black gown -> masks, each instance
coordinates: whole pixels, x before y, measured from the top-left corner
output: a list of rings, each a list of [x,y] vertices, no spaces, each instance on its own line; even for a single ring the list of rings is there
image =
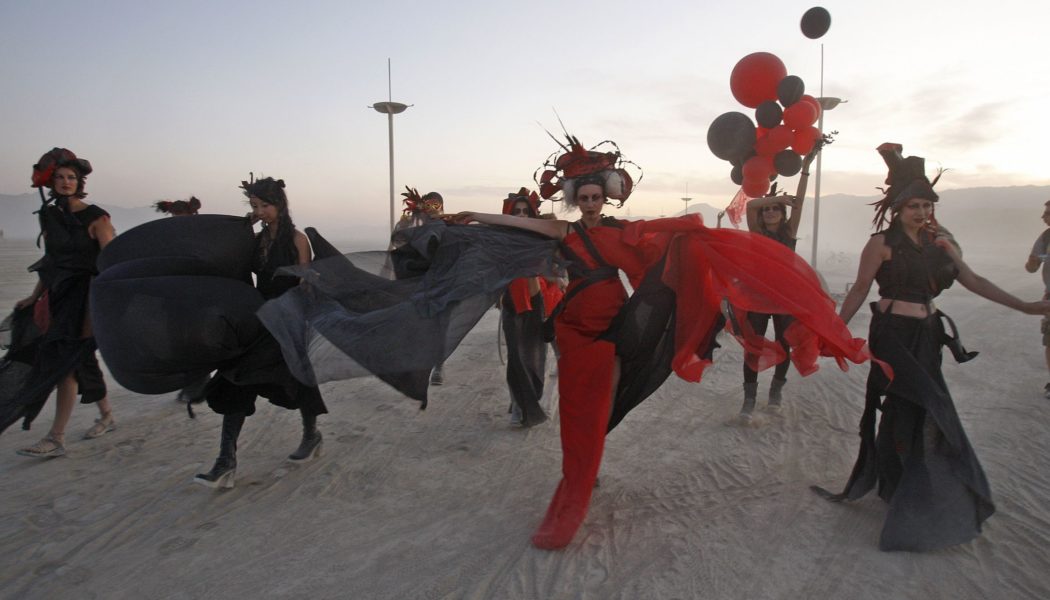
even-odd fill
[[[50,394],[62,379],[72,372],[78,384],[81,403],[94,403],[106,398],[107,389],[95,353],[95,338],[84,336],[89,303],[89,293],[100,249],[98,242],[89,236],[88,227],[97,219],[109,216],[103,209],[93,205],[74,213],[51,203],[41,208],[39,215],[45,250],[45,258],[31,267],[40,277],[46,289],[48,310],[48,327],[33,344],[22,347],[14,362],[29,361],[32,366],[22,377],[14,377],[13,371],[4,376],[2,382],[7,390],[0,399],[0,432],[19,419],[23,419],[23,429],[27,429],[42,409]]]
[[[995,511],[987,478],[967,437],[941,371],[943,345],[948,347],[958,362],[965,362],[977,355],[962,348],[952,320],[938,310],[927,318],[916,318],[881,312],[874,302],[868,340],[873,356],[889,364],[893,370],[893,381],[873,363],[867,382],[865,408],[860,424],[861,447],[845,491],[831,499],[859,499],[877,486],[879,496],[890,505],[879,541],[881,551],[929,551],[967,542],[980,534],[982,523]],[[885,243],[892,248],[892,259],[883,263],[876,277],[881,296],[910,301],[927,302],[951,284],[957,274],[950,258],[924,234],[921,245],[914,244],[898,229],[887,230]],[[877,411],[883,412],[876,431]]]

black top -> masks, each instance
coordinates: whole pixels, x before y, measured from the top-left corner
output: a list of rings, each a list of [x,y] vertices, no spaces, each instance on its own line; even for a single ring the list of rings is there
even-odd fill
[[[894,224],[884,231],[886,245],[891,248],[891,258],[881,264],[874,278],[879,283],[879,297],[912,302],[927,303],[951,286],[958,274],[958,270],[946,252],[934,244],[934,235],[926,230],[919,230],[919,245],[912,241],[899,225]]]
[[[785,221],[774,233],[763,227],[758,228],[759,233],[786,246],[794,251],[796,249],[797,239],[791,235],[789,227]]]
[[[45,259],[39,267],[40,275],[49,287],[72,274],[83,274],[94,275],[98,273],[96,264],[100,251],[100,246],[97,240],[91,238],[88,231],[90,224],[99,218],[108,216],[107,212],[99,207],[91,205],[80,211],[68,213],[60,207],[50,204],[39,210],[39,219],[44,240]]]
[[[252,269],[257,276],[257,288],[265,300],[269,300],[278,297],[288,290],[295,287],[299,284],[299,277],[283,275],[276,275],[276,271],[281,267],[298,265],[298,252],[294,245],[294,236],[292,243],[286,244],[275,243],[270,237],[268,228],[256,235],[257,243],[256,255]]]

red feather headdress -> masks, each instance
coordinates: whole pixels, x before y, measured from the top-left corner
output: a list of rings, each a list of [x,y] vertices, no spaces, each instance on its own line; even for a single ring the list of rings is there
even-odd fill
[[[562,151],[552,153],[534,175],[534,179],[539,187],[539,194],[544,199],[549,199],[557,193],[564,190],[573,179],[590,175],[599,175],[603,178],[607,198],[618,201],[618,206],[622,206],[631,194],[636,183],[625,167],[630,164],[638,171],[637,181],[641,182],[642,174],[641,169],[634,163],[623,158],[622,154],[614,141],[606,140],[587,150],[576,137],[566,134],[568,145],[559,143]],[[612,148],[603,152],[598,149],[607,145]]]

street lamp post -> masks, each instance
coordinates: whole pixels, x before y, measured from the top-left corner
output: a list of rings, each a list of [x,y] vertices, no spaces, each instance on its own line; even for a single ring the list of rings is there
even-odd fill
[[[813,242],[812,247],[811,265],[814,270],[817,270],[817,255],[820,199],[822,152],[817,154],[816,163],[816,168],[814,192]],[[839,98],[831,97],[819,97],[817,99],[822,109],[818,121],[818,128],[822,137],[823,133],[823,125],[824,113],[833,109],[841,103],[846,101]]]
[[[396,206],[395,201],[394,163],[393,115],[403,113],[408,107],[408,105],[390,100],[392,95],[390,85],[390,61],[388,58],[388,101],[375,103],[370,107],[378,112],[388,115],[389,178],[390,210],[390,231],[394,230]]]
[[[685,204],[685,210],[684,214],[688,216],[688,210],[689,202],[693,199],[690,197],[682,197],[681,199]]]

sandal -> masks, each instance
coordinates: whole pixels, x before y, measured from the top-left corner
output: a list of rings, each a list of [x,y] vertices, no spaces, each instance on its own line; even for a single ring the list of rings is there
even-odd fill
[[[16,450],[17,455],[42,458],[48,458],[62,456],[66,453],[64,446],[61,441],[56,439],[49,434],[33,445],[28,447]]]
[[[95,424],[86,431],[84,435],[84,439],[94,439],[102,436],[109,432],[114,430],[116,424],[111,412],[105,414],[99,418],[95,418]]]

